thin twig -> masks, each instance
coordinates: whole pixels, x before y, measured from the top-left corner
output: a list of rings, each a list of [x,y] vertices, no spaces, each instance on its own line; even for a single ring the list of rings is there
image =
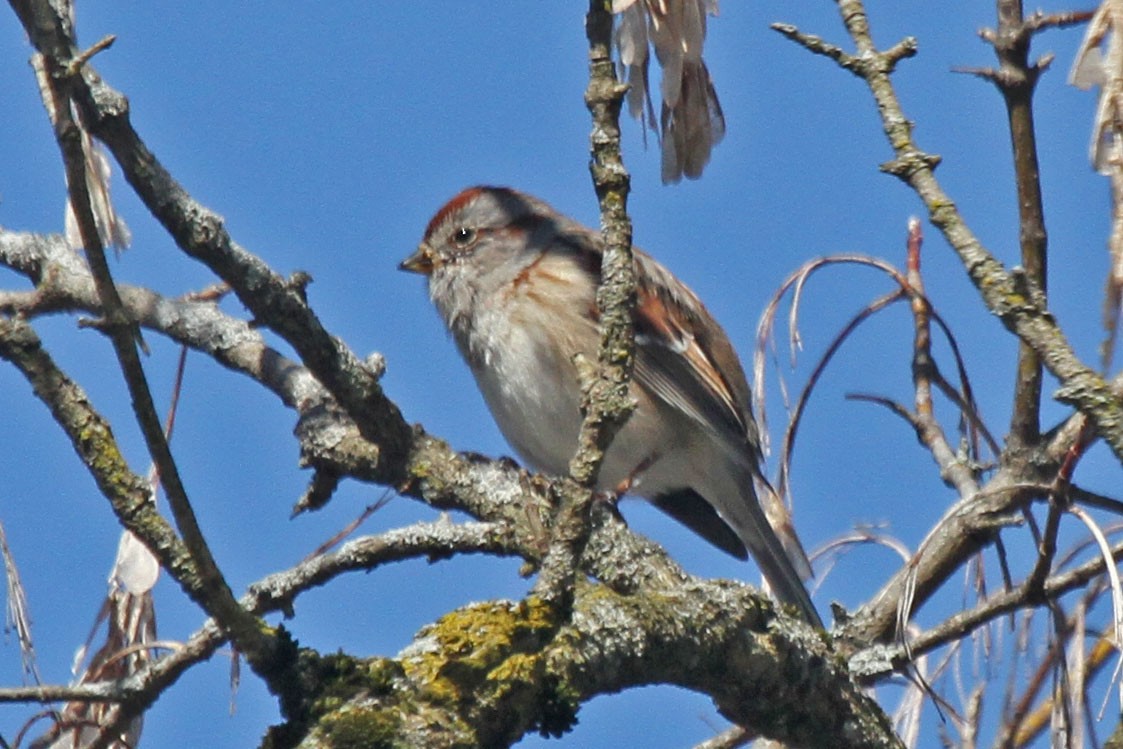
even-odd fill
[[[935,627],[914,636],[909,640],[913,654],[922,654],[965,636],[984,624],[1030,603],[1027,599],[1024,585],[1014,589],[995,594],[973,609],[956,613]],[[1085,586],[1091,580],[1105,572],[1104,557],[1098,556],[1067,572],[1057,573],[1047,578],[1042,588],[1047,598],[1054,599],[1065,593]],[[886,663],[897,662],[904,663],[904,650],[898,646],[889,652],[882,651],[878,660],[870,663],[879,667],[855,669],[855,676],[864,680],[875,678],[887,673],[881,669]],[[1118,543],[1110,548],[1111,559],[1118,561],[1123,558],[1123,543]]]

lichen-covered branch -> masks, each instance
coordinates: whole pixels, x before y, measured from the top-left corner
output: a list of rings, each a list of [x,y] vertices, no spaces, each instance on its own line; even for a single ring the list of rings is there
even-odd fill
[[[147,482],[129,469],[114,438],[109,424],[91,405],[84,391],[56,365],[29,324],[24,320],[0,316],[0,357],[15,366],[25,377],[39,399],[47,406],[102,492],[110,501],[121,523],[145,541],[164,567],[172,573],[192,598],[197,598],[202,584],[198,579],[194,563],[188,551],[150,501],[150,488]]]
[[[604,242],[600,285],[597,295],[601,340],[598,355],[599,370],[587,387],[583,406],[585,417],[579,440],[579,452],[571,466],[571,474],[578,482],[588,486],[595,483],[603,453],[634,408],[628,393],[634,354],[632,314],[635,306],[635,277],[633,264],[631,223],[626,211],[630,180],[621,157],[619,114],[627,87],[617,81],[611,55],[612,16],[605,2],[591,0],[586,21],[589,49],[590,78],[584,99],[593,119],[591,172],[601,211],[601,229]]]
[[[555,635],[552,617],[535,601],[478,603],[450,613],[420,632],[415,642],[395,658],[328,664],[340,687],[351,691],[350,698],[320,707],[299,747],[326,747],[346,736],[386,735],[413,747],[504,746],[530,731],[559,736],[571,726],[579,704],[596,694],[652,683],[670,683],[712,694],[723,715],[762,734],[797,746],[900,747],[882,711],[850,678],[811,629],[798,625],[794,631],[772,626],[774,615],[757,607],[744,585],[690,579],[673,591],[621,595],[594,584],[578,583],[572,620]]]

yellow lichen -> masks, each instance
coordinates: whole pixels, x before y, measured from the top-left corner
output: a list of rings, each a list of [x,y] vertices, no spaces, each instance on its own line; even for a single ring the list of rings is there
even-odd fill
[[[355,708],[340,711],[323,719],[320,724],[320,729],[327,740],[327,744],[335,749],[393,749],[401,745],[397,742],[397,735],[401,720],[398,714],[394,710],[362,708]]]
[[[457,702],[474,693],[474,688],[486,679],[495,679],[513,667],[507,662],[514,657],[525,659],[538,651],[556,627],[554,608],[534,598],[521,602],[490,602],[475,604],[447,614],[421,634],[421,639],[429,639],[433,645],[415,653],[403,662],[406,673],[424,685],[430,698],[446,701]]]

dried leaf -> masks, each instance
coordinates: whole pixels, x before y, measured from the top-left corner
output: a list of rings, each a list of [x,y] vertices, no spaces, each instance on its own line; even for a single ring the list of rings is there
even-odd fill
[[[1090,515],[1079,506],[1074,505],[1067,510],[1083,522],[1095,540],[1100,552],[1104,559],[1111,592],[1113,644],[1120,654],[1119,664],[1123,665],[1123,588],[1110,546],[1102,530]],[[1123,712],[1123,684],[1114,684],[1119,690],[1119,709]]]
[[[0,557],[2,555],[6,578],[7,601],[5,623],[5,630],[15,632],[21,655],[21,659],[24,675],[32,678],[35,683],[41,682],[36,663],[34,647],[32,640],[30,615],[26,596],[14,558],[8,545],[3,525],[0,523]]]
[[[725,132],[724,116],[707,68],[702,61],[685,63],[681,73],[679,95],[675,106],[669,106],[664,99],[661,121],[662,131],[662,179],[664,183],[678,182],[683,175],[691,179],[699,179],[709,161],[713,147],[723,139]]]
[[[126,678],[147,667],[153,659],[152,649],[156,642],[156,623],[152,590],[158,576],[159,566],[150,551],[130,531],[123,531],[116,559],[109,578],[110,588],[87,642],[76,654],[73,668],[78,684]],[[54,749],[79,749],[95,742],[102,728],[112,723],[115,717],[115,708],[112,704],[75,701],[67,704],[58,714],[50,731],[36,740],[32,746]],[[142,716],[129,723],[123,734],[109,744],[110,749],[126,749],[137,746],[143,724]],[[104,640],[85,668],[80,668],[102,623],[107,623]]]
[[[1104,308],[1104,324],[1107,335],[1101,350],[1101,361],[1105,371],[1111,368],[1123,305],[1123,136],[1123,5],[1123,0],[1104,0],[1094,14],[1075,57],[1069,80],[1075,86],[1086,90],[1096,85],[1101,89],[1092,128],[1090,158],[1094,168],[1111,179],[1113,211],[1113,224],[1108,244],[1111,261],[1106,284]]]
[[[52,124],[57,124],[60,106],[70,107],[71,118],[81,128],[81,139],[85,164],[86,185],[90,200],[90,206],[102,244],[120,250],[127,249],[131,241],[131,233],[123,219],[117,214],[112,202],[110,191],[111,168],[108,158],[100,145],[94,142],[87,129],[83,126],[80,114],[68,101],[63,102],[57,101],[52,93],[46,68],[41,55],[33,55],[32,66],[36,74],[42,100]],[[74,210],[68,197],[65,213],[65,236],[70,247],[77,250],[83,247]]]
[[[629,114],[634,118],[640,120],[644,127],[655,127],[654,109],[651,103],[648,80],[649,59],[648,48],[647,23],[642,5],[633,1],[626,8],[620,11],[616,21],[615,40],[619,54],[621,78],[629,84],[627,99]]]
[[[110,576],[110,583],[135,596],[149,593],[155,584],[160,568],[155,556],[130,531],[124,531],[121,537],[113,570]]]
[[[123,219],[117,214],[112,202],[110,192],[111,169],[109,161],[100,145],[94,142],[83,127],[82,134],[82,141],[86,162],[85,172],[91,207],[101,242],[118,250],[127,249],[131,242],[131,233]],[[68,199],[65,218],[65,235],[70,246],[74,249],[80,249],[83,245],[79,235],[77,221],[71,204]]]
[[[706,15],[717,15],[717,0],[614,0],[612,9],[617,15],[615,40],[619,55],[622,77],[629,85],[628,101],[629,113],[655,129],[654,108],[651,102],[648,72],[648,45],[652,47],[662,70],[661,111],[658,128],[661,144],[662,179],[664,183],[676,183],[683,177],[698,179],[709,161],[713,147],[723,138],[725,130],[724,116],[708,70],[702,58],[706,29]]]
[[[1093,166],[1105,175],[1110,173],[1110,155],[1120,135],[1121,111],[1123,91],[1123,40],[1119,37],[1123,29],[1123,0],[1104,0],[1089,23],[1088,28],[1075,57],[1069,80],[1071,84],[1086,89],[1098,85],[1101,89],[1097,111],[1093,123],[1090,156]]]

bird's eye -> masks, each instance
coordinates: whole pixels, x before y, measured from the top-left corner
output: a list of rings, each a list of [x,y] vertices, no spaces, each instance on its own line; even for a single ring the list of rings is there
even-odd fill
[[[454,230],[452,234],[452,241],[459,249],[466,249],[473,245],[477,238],[477,234],[476,230],[468,227],[461,227]]]

